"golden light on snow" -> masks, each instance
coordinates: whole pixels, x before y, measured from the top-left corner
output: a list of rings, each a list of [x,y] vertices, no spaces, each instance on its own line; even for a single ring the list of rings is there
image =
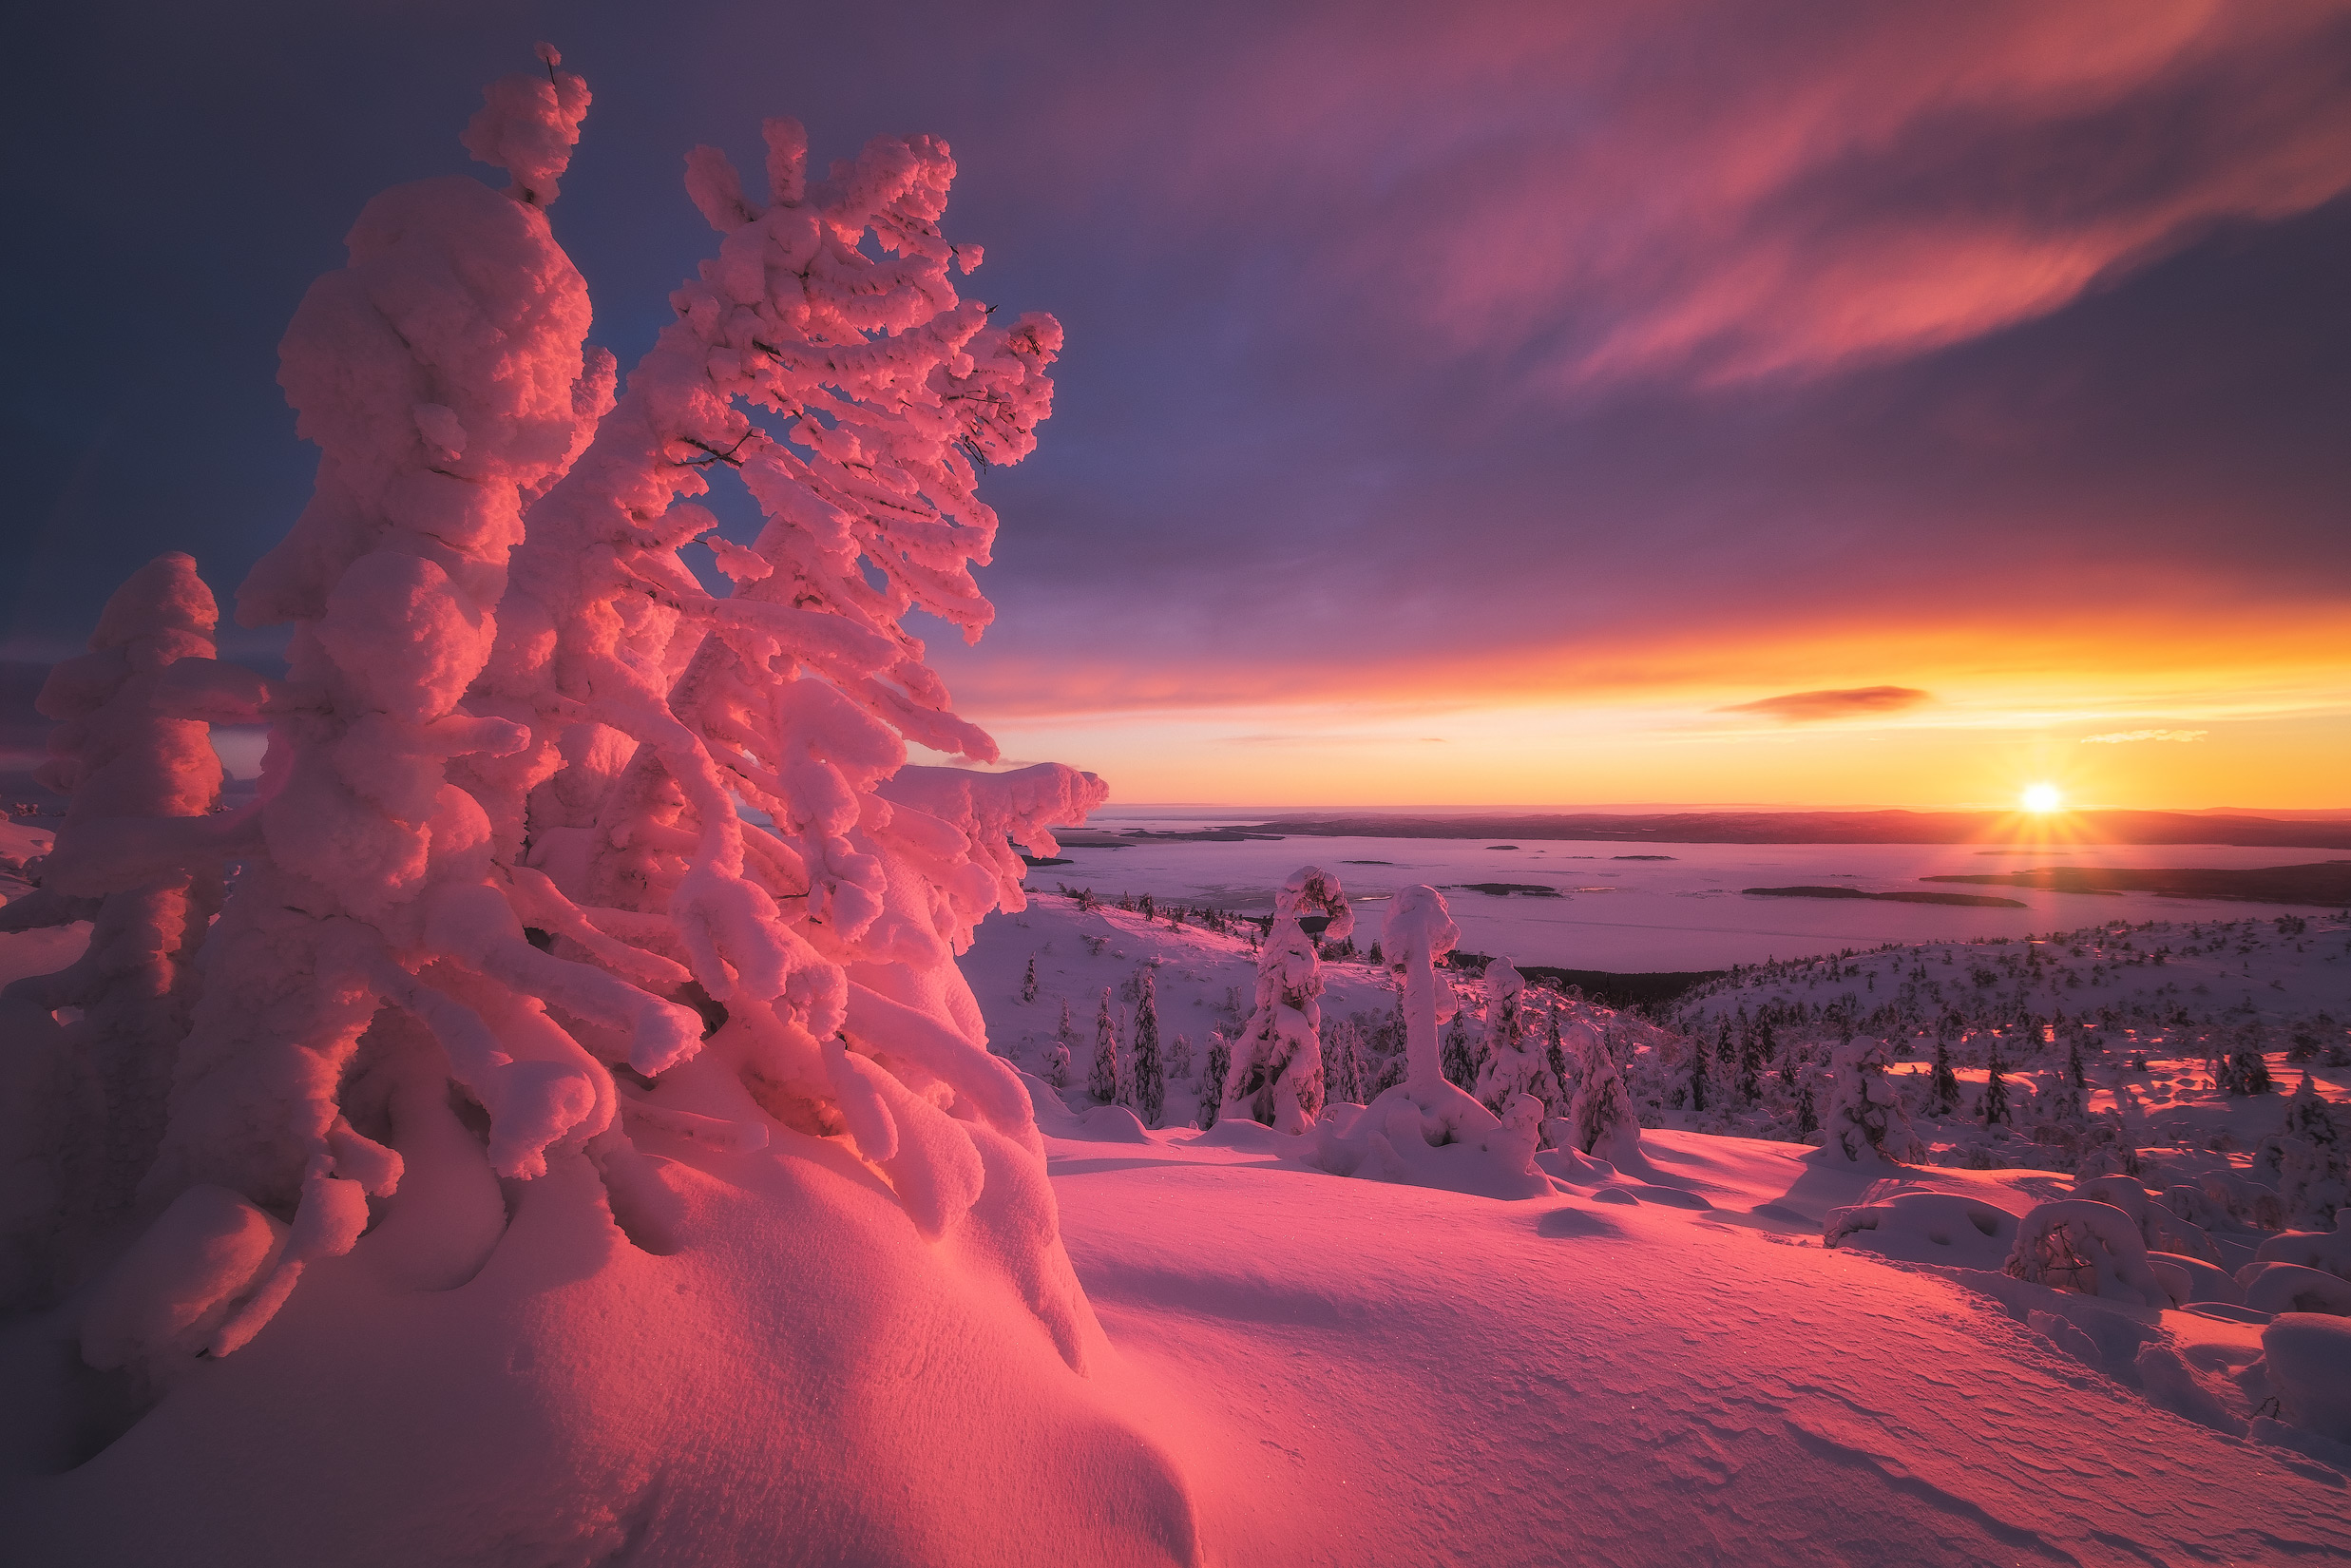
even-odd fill
[[[2022,794],[2021,802],[2024,810],[2038,813],[2052,813],[2059,810],[2062,804],[2061,794],[2055,785],[2044,783],[2027,786]]]

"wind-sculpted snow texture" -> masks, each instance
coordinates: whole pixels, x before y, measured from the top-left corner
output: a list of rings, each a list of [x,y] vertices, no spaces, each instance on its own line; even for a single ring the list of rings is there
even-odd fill
[[[464,143],[512,181],[429,180],[377,197],[350,233],[348,264],[311,288],[281,345],[282,382],[321,458],[315,499],[238,596],[246,623],[292,625],[287,677],[270,681],[210,659],[211,602],[183,556],[134,579],[55,709],[81,814],[138,819],[63,835],[37,902],[66,919],[130,888],[181,899],[181,924],[143,955],[159,1019],[184,1016],[205,879],[234,859],[239,881],[206,944],[192,1023],[136,1038],[142,1073],[178,1057],[159,1147],[140,1085],[105,1086],[103,1116],[146,1150],[112,1150],[93,1193],[138,1187],[138,1209],[57,1326],[124,1394],[93,1414],[41,1352],[37,1399],[59,1418],[19,1446],[62,1472],[95,1425],[111,1445],[37,1498],[47,1539],[90,1531],[123,1490],[192,1485],[177,1553],[186,1560],[331,1560],[343,1547],[239,1545],[238,1520],[302,1515],[406,1561],[585,1559],[649,1539],[717,1560],[1186,1560],[1195,1553],[1183,1482],[1083,1386],[1101,1336],[1061,1250],[1032,1110],[952,960],[990,910],[1023,908],[1017,843],[1042,853],[1107,795],[1099,779],[1051,763],[998,774],[908,766],[908,743],[992,761],[900,621],[919,608],[977,638],[993,612],[972,578],[997,531],[978,477],[1032,450],[1061,332],[1042,315],[998,329],[947,280],[981,260],[938,229],[955,165],[942,142],[885,137],[812,180],[799,125],[770,120],[765,202],[710,148],[688,157],[687,191],[723,238],[618,398],[611,356],[583,347],[589,300],[546,219],[590,99],[544,46],[543,71],[494,84]],[[484,1516],[383,1487],[335,1518],[303,1477],[381,1471],[378,1452],[447,1451],[444,1425],[480,1432]],[[652,1447],[644,1412],[682,1402],[725,1423],[753,1477],[729,1523],[698,1518],[712,1473]],[[694,501],[716,465],[737,470],[767,520],[751,545],[711,541],[734,594],[706,595],[677,551],[716,526]],[[271,726],[256,804],[216,818],[210,721]],[[558,1416],[450,1375],[476,1353],[567,1363]],[[123,746],[201,756],[166,788],[123,789]],[[864,1364],[945,1370],[919,1419]],[[933,1466],[934,1446],[981,1450],[1008,1420],[1033,1436],[980,1464]],[[1040,1523],[1045,1495],[1081,1470],[1097,1494],[1080,1513]],[[673,1292],[706,1300],[705,1344],[674,1345]],[[20,1214],[9,1233],[20,1274],[57,1248]],[[919,1508],[876,1478],[928,1466]],[[82,1173],[72,1157],[45,1169],[33,1208]],[[140,1520],[108,1520],[120,1558],[139,1556]],[[120,963],[107,903],[89,963]],[[41,1009],[81,1000],[61,978],[36,986]],[[784,416],[774,435],[750,424],[744,402]],[[321,1433],[289,1398],[342,1424]]]
[[[1351,934],[1354,921],[1338,876],[1310,866],[1292,872],[1277,894],[1274,915],[1260,956],[1254,1010],[1234,1042],[1219,1118],[1242,1117],[1291,1133],[1303,1132],[1323,1106],[1326,1091],[1321,1029],[1319,941],[1340,942]],[[1306,932],[1300,921],[1317,914],[1328,923],[1318,936]]]

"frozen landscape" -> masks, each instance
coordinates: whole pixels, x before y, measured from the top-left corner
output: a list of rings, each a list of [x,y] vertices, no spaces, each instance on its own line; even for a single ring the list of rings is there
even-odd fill
[[[280,384],[319,460],[311,501],[239,585],[174,550],[124,572],[86,642],[40,685],[48,796],[0,832],[0,1561],[104,1565],[820,1565],[2259,1564],[2351,1560],[2351,907],[1972,881],[2046,869],[2235,871],[2341,860],[2323,848],[2065,843],[2054,796],[2032,841],[1940,845],[1117,836],[1109,781],[1066,762],[1014,760],[958,709],[925,638],[986,630],[997,489],[1052,417],[1063,326],[967,297],[983,249],[946,233],[956,155],[934,136],[886,134],[828,162],[796,119],[761,121],[755,166],[695,146],[683,189],[711,232],[633,366],[590,343],[590,297],[554,216],[592,105],[588,84],[550,46],[486,89],[462,143],[498,178],[425,178],[369,201],[278,345]],[[284,637],[282,667],[234,640]]]

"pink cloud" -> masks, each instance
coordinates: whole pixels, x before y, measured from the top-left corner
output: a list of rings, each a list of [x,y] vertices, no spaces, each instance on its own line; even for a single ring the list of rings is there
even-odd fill
[[[1567,389],[1662,376],[1723,384],[1927,352],[2045,314],[2222,221],[2299,214],[2351,188],[2351,102],[2339,78],[2351,10],[2337,0],[2247,6],[2207,0],[2012,1],[1940,8],[1853,3],[1787,9],[1630,0],[1615,7],[1503,7],[1340,29],[1319,15],[1250,50],[1220,78],[1183,90],[1251,109],[1167,149],[1180,189],[1225,208],[1246,196],[1309,250],[1310,270],[1374,331],[1430,335],[1458,353],[1505,355]],[[1081,91],[1082,116],[1109,108]]]

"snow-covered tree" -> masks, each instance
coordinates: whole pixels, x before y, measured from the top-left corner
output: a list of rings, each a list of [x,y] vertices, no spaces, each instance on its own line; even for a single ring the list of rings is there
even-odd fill
[[[1447,1024],[1442,1050],[1443,1070],[1446,1080],[1466,1091],[1473,1089],[1478,1077],[1478,1058],[1472,1047],[1472,1037],[1466,1018],[1457,1011]]]
[[[87,948],[63,971],[16,980],[0,992],[0,1028],[9,1048],[10,1091],[0,1098],[0,1306],[38,1303],[69,1289],[87,1272],[91,1248],[128,1214],[162,1132],[174,1058],[191,1023],[198,955],[222,894],[219,858],[202,854],[167,866],[112,863],[144,819],[166,819],[182,831],[195,828],[216,806],[222,774],[204,724],[159,713],[155,697],[176,664],[212,660],[217,609],[190,557],[173,552],[136,571],[107,602],[86,654],[53,666],[36,701],[39,712],[59,723],[37,780],[70,797],[51,852],[36,870],[43,886],[0,909],[0,931],[21,931],[91,920]],[[54,1015],[71,1008],[80,1015],[62,1024]]]
[[[1887,1077],[1888,1061],[1883,1041],[1858,1036],[1841,1043],[1832,1061],[1832,1101],[1824,1124],[1824,1152],[1853,1163],[1876,1159],[1899,1162],[1917,1159],[1922,1148],[1901,1107],[1894,1083]]]
[[[2005,1076],[2006,1066],[2001,1058],[1998,1042],[1996,1038],[1991,1046],[1987,1060],[1987,1073],[1985,1086],[1978,1103],[1979,1118],[1986,1127],[2012,1120]]]
[[[2246,1096],[2267,1093],[2272,1087],[2272,1078],[2263,1052],[2259,1025],[2248,1022],[2236,1031],[2218,1064],[2215,1076],[2217,1086],[2227,1093]]]
[[[1937,1115],[1948,1115],[1958,1109],[1960,1101],[1960,1091],[1951,1061],[1948,1039],[1939,1031],[1928,1089],[1928,1108]]]
[[[1198,1100],[1198,1124],[1204,1130],[1212,1129],[1218,1119],[1231,1063],[1231,1049],[1221,1030],[1214,1030],[1211,1035]]]
[[[1033,1004],[1037,996],[1036,963],[1034,955],[1031,955],[1027,962],[1022,985],[1021,998],[1023,1004]]]
[[[908,744],[984,762],[994,744],[959,717],[905,619],[916,609],[976,637],[993,613],[970,578],[997,529],[975,489],[985,468],[1020,460],[1047,411],[1059,327],[1040,316],[998,328],[950,279],[981,259],[939,229],[954,162],[931,138],[882,138],[813,179],[796,123],[770,121],[764,196],[707,148],[689,159],[688,192],[721,236],[618,401],[611,357],[583,348],[588,297],[546,220],[588,98],[549,49],[545,69],[496,84],[466,143],[511,181],[430,180],[379,196],[351,228],[348,264],[312,287],[283,341],[281,380],[321,458],[311,505],[238,596],[241,620],[290,628],[283,680],[182,657],[153,696],[162,718],[267,723],[271,749],[251,808],[182,818],[154,805],[54,884],[78,898],[240,867],[208,937],[155,1159],[81,1329],[84,1358],[134,1388],[196,1368],[228,1422],[165,1419],[142,1430],[143,1467],[208,1479],[174,1504],[170,1523],[215,1561],[288,1497],[332,1492],[351,1539],[409,1539],[413,1488],[342,1485],[381,1454],[432,1451],[458,1412],[472,1455],[529,1458],[478,1480],[481,1520],[549,1560],[772,1555],[778,1528],[884,1561],[936,1555],[935,1520],[990,1498],[1089,1493],[1104,1505],[1054,1530],[1073,1561],[1190,1553],[1181,1478],[1077,1383],[1101,1337],[1062,1249],[1031,1103],[952,961],[991,908],[1023,907],[1021,856],[1104,798],[1099,781],[1051,764],[999,774],[907,766]],[[622,1530],[544,1475],[656,1475],[668,1413],[680,1409],[812,1494],[890,1496],[899,1505],[836,1525],[719,1503],[690,1465]],[[755,540],[710,542],[732,594],[709,595],[678,552],[713,527],[694,500],[716,467],[736,470],[765,517]],[[931,1367],[918,1445],[842,1370],[913,1352]],[[934,1463],[1001,1432],[1002,1389],[1019,1389],[1022,1433],[968,1485]],[[612,1325],[671,1321],[652,1381]],[[124,1494],[101,1484],[57,1501],[60,1537]],[[201,1467],[190,1448],[227,1442],[258,1457]],[[518,1377],[448,1380],[486,1353]],[[468,1549],[439,1537],[409,1555],[437,1560]]]
[[[1360,1080],[1360,1051],[1357,1029],[1349,1020],[1341,1019],[1332,1022],[1323,1032],[1327,1102],[1362,1102],[1364,1099]]]
[[[1320,1028],[1320,996],[1324,985],[1316,939],[1304,930],[1301,921],[1318,914],[1328,921],[1323,935],[1334,941],[1351,932],[1353,918],[1337,877],[1318,868],[1307,866],[1292,873],[1276,895],[1275,911],[1259,957],[1254,1009],[1234,1045],[1220,1115],[1248,1117],[1290,1133],[1303,1132],[1323,1106],[1325,1091]]]
[[[466,144],[513,178],[504,194],[468,178],[426,181],[377,197],[350,233],[350,262],[311,288],[283,341],[281,380],[321,458],[314,501],[239,592],[240,620],[294,628],[282,682],[214,665],[161,696],[174,716],[273,724],[259,804],[204,832],[236,840],[243,871],[207,944],[202,987],[143,1203],[153,1212],[200,1184],[224,1188],[293,1225],[281,1253],[209,1343],[227,1354],[265,1324],[311,1261],[348,1251],[403,1177],[401,1148],[457,1119],[442,1082],[487,1120],[487,1170],[523,1180],[583,1157],[626,1210],[659,1178],[636,1157],[623,1121],[662,1124],[642,1089],[723,1037],[722,1060],[776,1125],[850,1138],[888,1177],[920,1234],[939,1235],[970,1210],[988,1164],[1037,1143],[1024,1095],[984,1049],[977,1011],[949,961],[989,908],[1022,907],[1016,841],[1049,853],[1047,822],[1081,820],[1100,784],[1055,764],[997,775],[905,767],[907,740],[986,760],[994,746],[959,717],[900,618],[918,607],[976,636],[991,613],[968,577],[997,525],[973,489],[981,468],[1023,457],[1048,407],[1058,326],[1039,316],[998,330],[948,280],[979,258],[938,234],[953,161],[929,138],[880,139],[825,181],[810,181],[798,124],[771,120],[766,204],[709,148],[689,159],[688,191],[724,239],[616,404],[611,356],[583,348],[589,301],[546,222],[588,96],[553,64],[494,86]],[[739,471],[768,520],[754,545],[712,544],[736,593],[710,598],[676,553],[714,524],[691,500],[717,463]],[[1036,1304],[1074,1357],[1083,1311],[1072,1291]],[[189,861],[185,833],[143,838],[156,870]],[[738,398],[786,416],[779,437],[754,429]],[[1006,1177],[1002,1201],[1050,1208]],[[771,833],[736,811],[738,797],[776,823]]]
[[[1616,1063],[1600,1030],[1587,1021],[1577,1020],[1569,1031],[1577,1042],[1579,1069],[1568,1122],[1575,1150],[1617,1164],[1630,1164],[1640,1157],[1638,1119]]]
[[[1154,972],[1147,966],[1139,973],[1139,992],[1132,1036],[1127,1103],[1147,1127],[1157,1128],[1164,1114],[1165,1091]]]
[[[1119,1100],[1122,1075],[1110,987],[1105,986],[1101,992],[1096,1023],[1095,1045],[1087,1083],[1087,1093],[1100,1103],[1114,1103]]]
[[[1709,1048],[1703,1034],[1693,1032],[1691,1037],[1691,1062],[1687,1089],[1688,1102],[1692,1115],[1701,1115],[1707,1110],[1709,1071]],[[1553,1038],[1557,1039],[1557,1025],[1555,1022]]]
[[[1487,968],[1481,984],[1486,996],[1486,1025],[1484,1057],[1472,1093],[1500,1117],[1519,1094],[1532,1095],[1541,1105],[1547,1118],[1562,1109],[1563,1093],[1549,1065],[1544,1041],[1530,1038],[1523,1014],[1524,977],[1506,958],[1497,958]]]
[[[2288,1100],[2282,1129],[2273,1140],[2266,1140],[2256,1169],[2265,1163],[2276,1170],[2280,1207],[2296,1226],[2323,1231],[2335,1225],[2341,1213],[2351,1209],[2351,1120],[2318,1094],[2313,1077],[2306,1068],[2297,1091]]]
[[[1193,1076],[1195,1065],[1194,1048],[1188,1035],[1178,1033],[1174,1039],[1169,1053],[1167,1076],[1172,1081],[1188,1080]]]

